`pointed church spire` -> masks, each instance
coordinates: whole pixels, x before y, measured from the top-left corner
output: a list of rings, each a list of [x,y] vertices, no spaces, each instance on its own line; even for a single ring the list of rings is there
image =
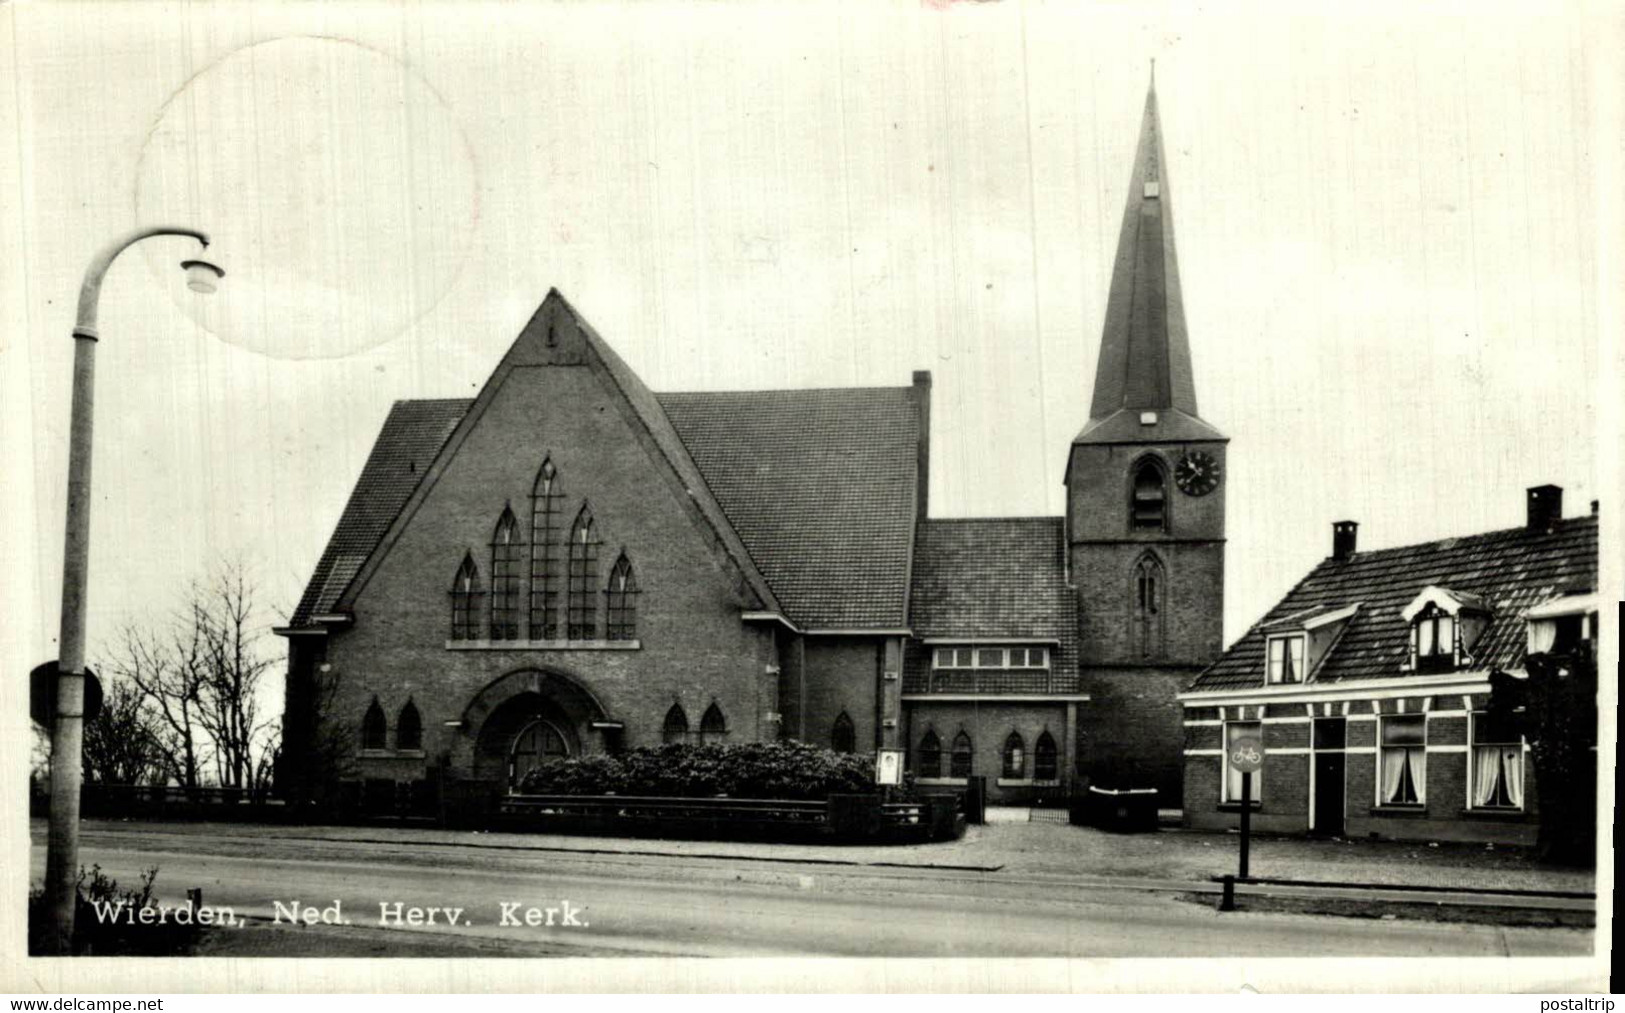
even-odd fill
[[[1109,292],[1087,434],[1103,421],[1126,410],[1133,413],[1173,410],[1195,419],[1198,412],[1175,250],[1169,183],[1158,114],[1153,64]]]

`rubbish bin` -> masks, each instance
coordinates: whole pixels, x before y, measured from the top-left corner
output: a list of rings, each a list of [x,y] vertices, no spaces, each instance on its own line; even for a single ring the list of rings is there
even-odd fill
[[[1153,788],[1108,789],[1090,786],[1086,796],[1086,809],[1089,823],[1101,829],[1123,833],[1155,831],[1157,827],[1158,791]]]

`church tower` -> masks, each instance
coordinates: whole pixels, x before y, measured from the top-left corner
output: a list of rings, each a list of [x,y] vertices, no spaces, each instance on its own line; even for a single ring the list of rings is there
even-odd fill
[[[1176,694],[1221,652],[1224,579],[1226,437],[1199,416],[1174,242],[1171,195],[1153,80],[1146,102],[1108,297],[1089,421],[1071,447],[1066,476],[1068,500],[1066,523],[1070,570],[1079,598],[1082,689],[1091,695],[1078,747],[1080,770],[1102,788],[1157,787],[1162,807],[1176,807],[1181,797],[1182,725]]]

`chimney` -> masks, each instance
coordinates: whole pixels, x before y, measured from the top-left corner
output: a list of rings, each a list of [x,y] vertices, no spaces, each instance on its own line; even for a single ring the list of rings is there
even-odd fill
[[[1529,488],[1527,495],[1527,528],[1532,531],[1549,532],[1562,517],[1562,488],[1555,485],[1544,485]]]
[[[1333,551],[1332,558],[1336,561],[1346,561],[1355,553],[1356,549],[1358,523],[1350,520],[1334,522],[1333,527]]]
[[[1593,516],[1597,516],[1599,512],[1599,500],[1593,499],[1595,500],[1590,501],[1590,514]]]
[[[912,391],[917,411],[919,430],[917,449],[917,518],[924,521],[928,516],[929,471],[930,467],[930,437],[932,376],[929,370],[915,370],[912,376]]]

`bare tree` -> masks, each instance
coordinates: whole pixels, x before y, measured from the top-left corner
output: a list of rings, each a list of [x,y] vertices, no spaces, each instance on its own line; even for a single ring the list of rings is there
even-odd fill
[[[165,766],[155,731],[155,719],[141,691],[128,681],[116,680],[108,683],[101,710],[85,726],[83,745],[84,775],[87,781],[108,784],[149,784],[163,775]]]

